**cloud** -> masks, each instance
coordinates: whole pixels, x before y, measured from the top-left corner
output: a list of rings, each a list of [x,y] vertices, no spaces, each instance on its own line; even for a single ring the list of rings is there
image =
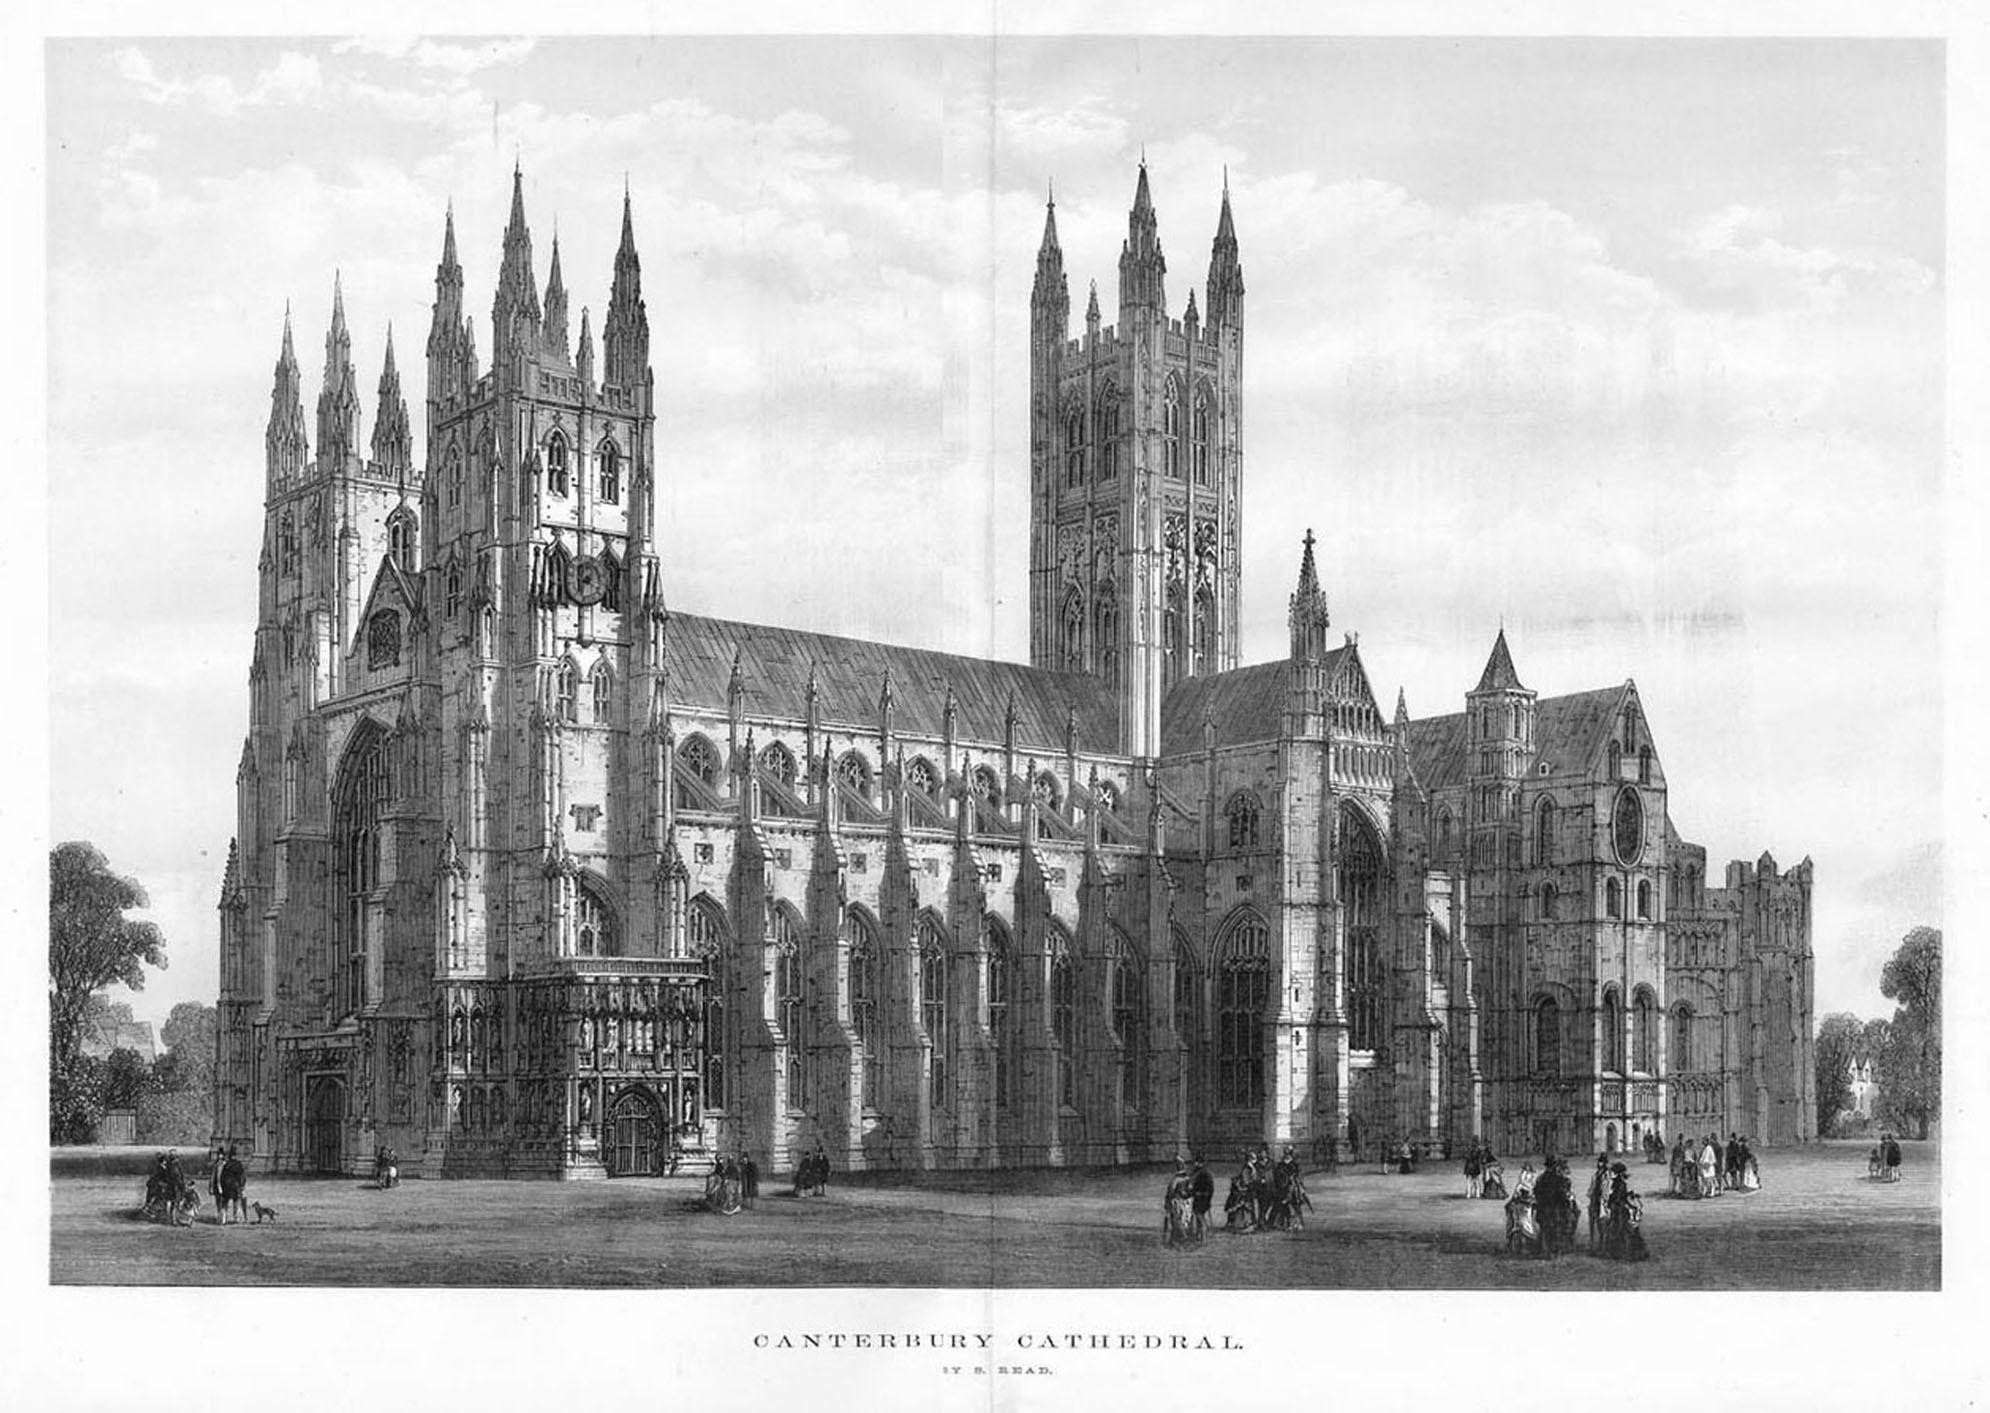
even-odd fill
[[[536,48],[537,39],[526,37],[472,41],[441,42],[413,37],[361,38],[342,40],[333,46],[334,54],[357,53],[398,61],[408,61],[421,68],[441,71],[462,79],[489,67],[518,64]]]
[[[316,57],[285,50],[271,67],[256,74],[244,87],[225,74],[198,74],[188,78],[169,78],[161,75],[148,56],[134,46],[124,46],[109,55],[108,65],[148,102],[163,105],[193,104],[216,116],[230,117],[247,108],[296,104],[316,100],[326,89]]]

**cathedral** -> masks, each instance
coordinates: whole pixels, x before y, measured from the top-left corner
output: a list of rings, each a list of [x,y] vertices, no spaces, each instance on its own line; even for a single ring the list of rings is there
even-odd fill
[[[573,322],[556,240],[541,288],[517,174],[482,362],[448,215],[426,347],[426,441],[418,457],[390,337],[368,439],[336,282],[313,428],[287,316],[266,434],[266,506],[237,819],[222,886],[216,1137],[270,1172],[360,1173],[387,1146],[410,1175],[588,1177],[699,1171],[740,1150],[774,1173],[820,1148],[838,1170],[1129,1164],[1290,1145],[1310,1164],[1407,1145],[1438,1158],[1483,1137],[1504,1154],[1632,1150],[1649,1134],[1740,1132],[1765,1145],[1813,1138],[1811,864],[1732,863],[1710,880],[1704,851],[1676,833],[1658,740],[1634,682],[1549,697],[1529,688],[1501,630],[1473,687],[1437,717],[1381,705],[1355,637],[1334,640],[1310,531],[1298,545],[1285,657],[1239,663],[1245,279],[1226,185],[1204,285],[1171,313],[1156,212],[1143,163],[1120,256],[1116,318],[1104,323],[1095,285],[1077,329],[1051,204],[1030,293],[1030,664],[993,661],[669,610],[655,525],[660,403],[628,196],[604,317]]]

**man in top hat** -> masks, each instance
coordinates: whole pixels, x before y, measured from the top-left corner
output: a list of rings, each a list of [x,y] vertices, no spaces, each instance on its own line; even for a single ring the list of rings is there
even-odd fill
[[[1610,1175],[1610,1160],[1607,1154],[1599,1154],[1587,1194],[1588,1231],[1589,1245],[1593,1250],[1599,1243],[1603,1207],[1608,1194]]]

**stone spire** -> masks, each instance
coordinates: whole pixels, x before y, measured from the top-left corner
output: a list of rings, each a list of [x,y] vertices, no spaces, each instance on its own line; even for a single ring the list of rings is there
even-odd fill
[[[412,446],[408,412],[395,362],[391,324],[387,332],[385,358],[378,389],[378,408],[372,442],[373,460],[383,473],[393,474],[404,490],[412,459]]]
[[[335,274],[332,321],[327,335],[324,378],[317,409],[319,460],[322,467],[341,468],[346,458],[357,455],[360,447],[359,407],[354,370],[352,366],[350,338],[343,307],[341,278]]]
[[[1133,206],[1129,215],[1128,234],[1120,260],[1120,307],[1124,311],[1137,306],[1161,313],[1166,307],[1164,287],[1165,261],[1157,231],[1157,221],[1149,187],[1147,171],[1143,155],[1139,170]]]
[[[511,211],[504,237],[499,279],[492,315],[493,371],[510,367],[517,356],[538,351],[541,311],[533,268],[531,239],[525,216],[522,189],[522,171],[515,165]]]
[[[594,377],[594,349],[589,310],[583,306],[576,355],[576,371],[583,385],[592,388]]]
[[[647,387],[649,380],[649,327],[641,287],[640,262],[633,233],[631,197],[625,187],[621,239],[615,256],[610,302],[603,326],[603,382],[626,388]]]
[[[1045,224],[1037,258],[1037,265],[1031,300],[1033,319],[1046,336],[1062,341],[1068,322],[1069,301],[1068,284],[1056,228],[1054,198],[1047,196]]]
[[[1208,323],[1214,328],[1232,327],[1242,329],[1244,285],[1232,215],[1226,168],[1218,229],[1213,244],[1207,284],[1206,303]]]
[[[435,298],[427,344],[430,401],[439,401],[446,397],[460,368],[464,345],[463,274],[458,258],[452,204],[446,211],[443,247],[435,278]]]
[[[1499,632],[1475,693],[1502,691],[1527,691],[1518,678],[1504,634],[1503,625]]]
[[[1321,660],[1327,654],[1327,633],[1330,623],[1327,599],[1320,585],[1314,554],[1315,537],[1310,528],[1306,532],[1297,587],[1290,601],[1289,614],[1292,659],[1296,661]]]
[[[301,401],[301,380],[293,343],[289,308],[286,304],[281,350],[274,372],[271,411],[266,433],[267,475],[272,486],[300,477],[308,460],[306,428]]]
[[[556,231],[552,244],[550,268],[544,303],[543,334],[543,346],[548,354],[562,362],[569,361],[568,300],[562,276],[558,236]]]

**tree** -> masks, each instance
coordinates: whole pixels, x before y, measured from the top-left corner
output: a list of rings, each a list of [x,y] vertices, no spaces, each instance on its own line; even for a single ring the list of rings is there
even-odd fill
[[[118,1048],[111,1051],[104,1065],[103,1106],[105,1110],[136,1110],[142,1097],[152,1088],[151,1066],[138,1053],[127,1048]]]
[[[1819,1024],[1814,1049],[1817,1133],[1827,1135],[1840,1114],[1851,1105],[1850,1065],[1854,1059],[1864,1053],[1866,1025],[1852,1014],[1840,1012],[1825,1016]]]
[[[1939,929],[1918,926],[1909,932],[1882,971],[1881,994],[1899,1002],[1876,1058],[1883,1113],[1898,1127],[1913,1127],[1916,1138],[1927,1139],[1930,1126],[1940,1115],[1942,934]]]
[[[212,1089],[216,1059],[218,1014],[215,1007],[193,1002],[182,1002],[174,1006],[160,1029],[160,1038],[169,1051],[154,1068],[159,1072],[162,1088],[169,1090],[193,1090],[204,1094]]]
[[[125,917],[127,910],[147,907],[147,896],[138,882],[112,873],[103,854],[92,844],[73,840],[51,850],[50,973],[51,1073],[64,1076],[76,1066],[83,1026],[94,993],[116,983],[135,991],[144,986],[144,966],[166,967],[163,939],[155,924]]]

